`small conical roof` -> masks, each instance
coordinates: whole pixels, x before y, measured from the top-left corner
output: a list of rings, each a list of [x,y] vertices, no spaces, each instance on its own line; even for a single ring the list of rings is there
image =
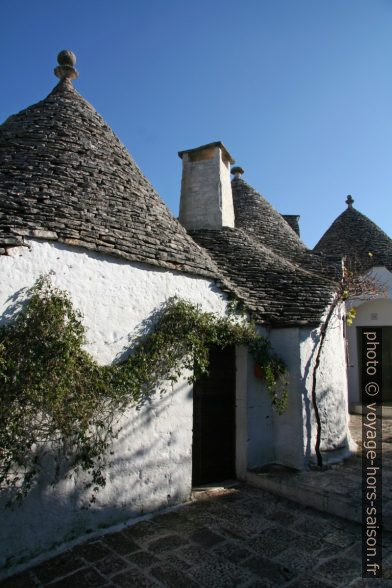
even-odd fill
[[[241,178],[237,177],[232,180],[233,201],[235,213],[235,226],[243,229],[255,238],[262,244],[275,250],[279,250],[291,253],[294,251],[305,251],[306,247],[299,237],[280,213],[276,211],[270,203],[258,192],[250,185]]]
[[[49,239],[119,256],[124,259],[205,276],[215,275],[216,269],[209,257],[190,237],[174,217],[118,139],[99,114],[73,87],[71,81],[77,74],[73,67],[71,52],[62,52],[64,57],[55,73],[62,79],[47,98],[9,118],[0,127],[0,247],[22,244],[25,237]]]
[[[235,177],[232,181],[233,200],[235,215],[235,226],[242,229],[251,237],[261,245],[266,247],[283,258],[295,263],[307,270],[319,275],[336,275],[336,263],[329,263],[321,259],[319,255],[308,249],[297,234],[279,212],[258,192],[250,185],[241,178]]]
[[[283,217],[272,207],[270,203],[240,177],[243,168],[235,168],[231,171],[236,175],[232,182],[232,186],[235,215],[235,228],[224,227],[219,230],[193,230],[189,233],[209,254],[218,267],[230,288],[247,305],[259,322],[273,326],[287,327],[289,326],[318,325],[332,300],[342,273],[342,267],[339,259],[332,260],[323,255],[309,251]]]
[[[354,269],[365,270],[375,266],[384,266],[392,271],[392,240],[372,221],[352,206],[353,199],[349,196],[346,201],[348,205],[347,209],[340,215],[335,220],[314,248],[315,252],[322,252],[331,255],[347,256],[351,265]]]

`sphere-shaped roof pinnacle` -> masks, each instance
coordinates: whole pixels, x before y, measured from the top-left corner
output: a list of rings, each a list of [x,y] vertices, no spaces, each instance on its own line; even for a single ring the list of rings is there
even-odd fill
[[[71,80],[77,78],[79,74],[74,67],[76,63],[76,57],[74,53],[70,50],[61,50],[57,57],[58,65],[54,70],[55,75],[62,80],[65,79]]]
[[[348,208],[352,208],[353,202],[354,204],[354,200],[351,195],[348,195],[346,199],[346,203],[348,206]]]

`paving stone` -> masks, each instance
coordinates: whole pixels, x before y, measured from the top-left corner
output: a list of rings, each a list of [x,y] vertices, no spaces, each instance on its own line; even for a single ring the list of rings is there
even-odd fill
[[[148,550],[154,553],[162,553],[162,552],[174,550],[188,542],[187,539],[178,535],[167,535],[167,536],[157,539],[148,544]]]
[[[361,528],[358,529],[359,533],[357,538],[350,534],[345,530],[337,530],[327,535],[322,539],[325,541],[331,543],[340,547],[347,547],[353,544],[355,540],[361,537]]]
[[[146,542],[150,541],[154,538],[167,534],[167,528],[160,524],[152,521],[144,521],[136,525],[131,526],[126,529],[122,531],[123,535],[130,539],[142,545]]]
[[[120,587],[127,587],[144,588],[157,587],[158,583],[153,580],[153,579],[146,576],[138,570],[131,569],[124,572],[118,574],[112,578],[113,584]]]
[[[360,575],[362,570],[361,563],[356,560],[353,560],[341,557],[336,557],[318,566],[315,570],[315,574],[320,575],[330,581],[334,582],[338,585],[341,583],[350,581],[356,575]]]
[[[216,556],[212,551],[208,551],[200,546],[191,544],[181,548],[176,551],[176,555],[186,562],[191,566],[198,565],[202,561],[215,561]]]
[[[173,588],[196,588],[200,585],[183,572],[175,569],[168,566],[159,566],[151,569],[150,573],[160,582],[164,585]]]
[[[237,586],[252,579],[252,574],[230,562],[226,560],[217,560],[214,562],[201,562],[189,572],[196,581],[203,586],[212,586],[215,588],[230,586]]]
[[[295,542],[297,535],[288,530],[280,527],[273,527],[247,542],[247,546],[255,552],[261,555],[272,556],[272,557],[285,550],[290,544]]]
[[[112,554],[97,562],[96,561],[95,567],[104,575],[109,577],[120,571],[132,565],[126,560],[128,559],[123,558],[116,554]]]
[[[270,512],[266,512],[265,517],[268,520],[281,523],[281,524],[290,525],[296,520],[296,519],[293,513],[292,515],[288,510],[281,510],[277,509]]]
[[[243,503],[236,499],[219,503],[220,498],[214,497],[212,510],[210,501],[203,500],[200,508],[183,507],[184,517],[175,512],[159,516],[153,521],[144,521],[127,529],[78,546],[24,573],[1,583],[1,588],[17,588],[51,586],[77,588],[85,586],[169,586],[173,588],[199,586],[210,588],[221,586],[266,587],[281,586],[285,588],[337,587],[358,586],[388,586],[392,581],[392,535],[389,531],[383,534],[384,577],[381,584],[376,580],[370,580],[372,584],[361,582],[361,526],[308,508],[290,510],[291,502],[269,494],[256,488],[249,491],[246,485],[237,490],[236,496],[243,495]],[[261,513],[255,512],[254,503],[265,505]],[[292,517],[289,526],[284,523],[286,510]],[[269,496],[272,500],[267,508]],[[209,525],[204,524],[208,516]]]
[[[287,567],[297,573],[307,573],[311,572],[314,567],[315,563],[315,557],[311,548],[310,550],[308,544],[308,551],[304,551],[303,549],[299,549],[295,546],[289,548],[278,554],[273,560],[274,561],[283,565]]]
[[[242,566],[256,575],[261,578],[266,579],[278,585],[281,585],[290,580],[295,578],[296,574],[294,571],[280,564],[276,563],[265,557],[260,556],[254,557],[242,563]]]
[[[388,580],[381,578],[373,578],[369,579],[358,577],[348,584],[350,588],[376,588],[381,587],[388,588],[392,588],[392,580]]]
[[[315,557],[321,562],[324,560],[329,560],[334,557],[342,553],[342,548],[335,544],[324,542],[322,542],[320,549],[315,552]]]
[[[69,588],[73,587],[78,588],[92,588],[96,587],[107,586],[109,581],[105,578],[94,569],[90,567],[78,571],[64,578],[54,582],[50,583],[50,587],[57,588]]]
[[[326,581],[321,580],[319,577],[315,577],[315,575],[310,574],[308,575],[302,576],[297,580],[289,584],[290,588],[331,588],[332,586],[336,586],[336,584],[332,584]]]
[[[303,515],[292,523],[291,529],[303,534],[306,536],[310,536],[320,538],[320,539],[324,537],[329,533],[333,532],[335,529],[330,523],[325,525],[323,520],[319,520],[310,517],[306,515]]]
[[[246,583],[246,588],[270,588],[276,585],[265,579],[252,579],[252,580]]]
[[[226,539],[231,540],[239,540],[243,539],[244,535],[234,531],[233,530],[219,524],[220,525],[215,525],[213,528],[216,533]]]
[[[30,572],[24,572],[26,573],[19,574],[8,579],[4,580],[0,583],[1,588],[30,588],[35,586],[34,580]]]
[[[362,558],[362,545],[361,541],[358,541],[348,548],[344,553],[344,555],[350,559],[357,559],[361,560]]]
[[[185,560],[178,555],[178,552],[166,552],[159,556],[161,561],[159,563],[166,565],[168,565],[174,569],[185,570],[191,567],[191,563]]]
[[[84,561],[78,557],[72,557],[69,551],[64,553],[34,568],[34,573],[42,583],[46,583],[71,573],[81,568],[86,567]]]
[[[189,535],[190,540],[195,542],[204,547],[207,548],[211,547],[225,540],[224,538],[217,534],[207,528],[201,528]]]
[[[388,548],[392,549],[392,533],[388,531],[383,531],[382,536],[382,545]]]
[[[97,541],[85,544],[74,547],[71,551],[72,554],[77,557],[81,557],[90,562],[94,562],[99,560],[110,554],[111,552],[107,545],[100,541]]]
[[[213,513],[209,511],[202,512],[202,510],[198,511],[191,511],[187,513],[186,517],[191,525],[195,528],[199,528],[201,526],[214,526],[218,524],[221,519],[223,519],[226,513],[226,509],[220,509],[222,510]]]
[[[194,522],[189,520],[185,515],[181,515],[177,513],[169,513],[158,517],[159,524],[164,526],[171,531],[175,531],[179,533],[189,533],[196,529],[198,525]]]
[[[121,555],[125,555],[131,553],[131,552],[140,550],[140,547],[124,533],[116,533],[109,535],[104,536],[103,541],[112,549]]]
[[[260,533],[273,526],[273,523],[261,517],[256,517],[250,512],[242,514],[234,511],[230,512],[224,512],[220,518],[220,524],[224,527],[241,537],[246,538]]]
[[[138,566],[142,568],[147,568],[154,564],[158,564],[159,560],[155,556],[150,553],[146,551],[139,551],[137,552],[133,552],[132,554],[128,555],[126,559],[131,563]]]
[[[232,542],[227,542],[214,548],[213,552],[218,556],[229,560],[235,563],[239,562],[245,559],[254,555],[252,551],[241,543],[240,541],[234,541]]]

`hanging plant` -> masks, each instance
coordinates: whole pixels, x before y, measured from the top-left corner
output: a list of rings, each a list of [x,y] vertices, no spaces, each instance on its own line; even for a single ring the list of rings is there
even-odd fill
[[[141,407],[151,395],[168,381],[176,382],[185,367],[192,371],[191,381],[208,372],[209,349],[212,345],[222,348],[234,344],[247,344],[257,362],[265,368],[267,389],[272,394],[272,404],[279,413],[282,409],[282,394],[279,390],[278,378],[285,374],[284,363],[273,354],[269,342],[258,334],[254,324],[231,316],[219,317],[181,299],[171,299],[163,306],[153,330],[132,351],[125,362],[102,367],[84,350],[85,332],[80,313],[74,309],[68,294],[52,286],[48,278],[41,278],[29,292],[27,300],[14,321],[0,328],[0,488],[12,490],[12,499],[21,499],[29,492],[42,467],[43,459],[49,452],[54,458],[54,483],[61,477],[82,470],[90,475],[87,485],[93,489],[92,501],[96,491],[106,483],[105,472],[107,455],[113,440],[119,433],[117,423],[124,410],[130,406]]]
[[[286,367],[284,363],[274,352],[271,344],[268,339],[262,337],[258,337],[249,342],[249,349],[255,359],[254,370],[256,377],[264,381],[271,398],[273,407],[279,415],[283,414],[287,408],[288,400],[288,384]]]

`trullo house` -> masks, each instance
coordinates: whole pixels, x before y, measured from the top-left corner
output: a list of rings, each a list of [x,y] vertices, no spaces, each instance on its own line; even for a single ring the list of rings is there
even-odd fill
[[[347,338],[349,407],[354,412],[361,412],[361,378],[362,364],[361,341],[362,331],[377,328],[381,330],[382,350],[381,356],[382,376],[382,400],[388,413],[388,406],[392,401],[392,240],[372,221],[353,206],[354,200],[350,194],[346,199],[347,209],[338,216],[316,245],[315,251],[333,255],[346,256],[348,266],[355,275],[366,277],[370,282],[370,289],[364,289],[363,293],[348,301],[347,306],[356,310],[356,315],[352,326],[347,328]]]
[[[281,417],[274,413],[263,380],[255,376],[253,358],[244,345],[213,353],[209,376],[192,386],[186,371],[177,382],[154,396],[140,410],[130,407],[122,416],[122,429],[114,443],[107,483],[90,506],[87,491],[78,476],[61,479],[52,487],[43,474],[19,507],[10,510],[2,504],[0,536],[0,566],[9,566],[25,561],[88,532],[190,499],[192,485],[232,477],[246,479],[248,470],[275,462],[301,471],[315,461],[316,426],[311,396],[311,384],[322,324],[331,304],[342,265],[307,249],[294,229],[296,217],[281,217],[266,200],[241,178],[242,170],[237,168],[230,182],[230,164],[235,162],[221,141],[180,152],[183,168],[180,219],[176,220],[116,136],[90,104],[72,86],[76,75],[74,54],[61,52],[56,74],[61,80],[44,100],[7,119],[0,127],[0,312],[2,324],[11,323],[24,292],[42,275],[48,275],[55,286],[68,292],[74,307],[81,312],[87,332],[86,349],[99,364],[113,363],[129,348],[130,343],[165,301],[176,295],[220,316],[225,315],[230,300],[238,300],[256,321],[260,332],[268,336],[276,353],[286,362],[288,377],[288,408]],[[342,459],[350,453],[351,441],[348,429],[347,394],[342,315],[339,306],[326,336],[317,377],[316,395],[321,421],[321,450],[325,461]]]

